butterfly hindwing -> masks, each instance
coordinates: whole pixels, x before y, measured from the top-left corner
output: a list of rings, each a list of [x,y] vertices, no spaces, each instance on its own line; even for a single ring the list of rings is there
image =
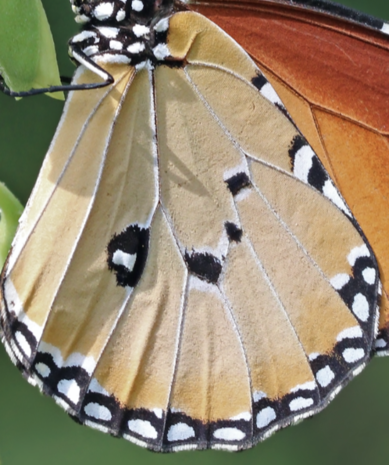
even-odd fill
[[[374,257],[351,214],[309,145],[283,112],[272,88],[246,53],[214,24],[194,12],[181,12],[170,16],[166,47],[173,64],[131,66],[111,65],[116,82],[107,90],[88,92],[88,97],[73,93],[28,208],[4,271],[2,317],[5,343],[27,376],[84,423],[158,451],[213,448],[236,450],[250,447],[276,430],[322,409],[338,391],[368,361],[375,334],[376,310],[379,276]],[[86,114],[88,123],[75,127],[69,113]],[[81,68],[76,79],[91,79],[90,73]],[[71,135],[63,145],[63,134]]]
[[[249,8],[233,1],[226,2],[194,0],[190,7],[211,19],[228,33],[250,54],[277,92],[293,120],[312,146],[352,210],[377,255],[381,269],[383,288],[380,315],[379,332],[375,346],[376,354],[383,355],[388,354],[389,332],[389,308],[386,277],[389,262],[385,232],[388,228],[388,176],[385,169],[388,154],[387,123],[389,117],[387,108],[388,54],[389,45],[388,24],[383,21],[326,1],[312,3],[306,0],[291,2],[287,0],[252,0]]]

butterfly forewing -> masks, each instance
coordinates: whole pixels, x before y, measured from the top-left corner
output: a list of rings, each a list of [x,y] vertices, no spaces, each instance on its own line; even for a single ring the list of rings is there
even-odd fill
[[[116,83],[106,90],[72,94],[4,270],[2,320],[8,350],[28,377],[84,423],[158,451],[212,448],[236,450],[250,447],[279,428],[322,409],[349,378],[362,368],[369,358],[374,336],[379,278],[374,256],[348,209],[311,148],[283,112],[282,104],[255,64],[235,42],[209,20],[193,12],[181,12],[170,16],[166,47],[174,63],[109,66]],[[81,68],[76,80],[92,79],[90,73]],[[80,114],[87,122],[79,125]]]

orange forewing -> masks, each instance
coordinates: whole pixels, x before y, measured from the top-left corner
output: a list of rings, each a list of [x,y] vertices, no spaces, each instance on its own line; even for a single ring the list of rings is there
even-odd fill
[[[371,244],[379,261],[383,291],[380,322],[381,335],[389,332],[389,236],[389,54],[389,37],[378,31],[333,15],[285,4],[281,1],[255,0],[239,4],[232,1],[217,2],[213,0],[206,5],[198,4],[191,7],[216,23],[239,43],[252,57],[275,88],[296,124],[311,144],[336,183]]]

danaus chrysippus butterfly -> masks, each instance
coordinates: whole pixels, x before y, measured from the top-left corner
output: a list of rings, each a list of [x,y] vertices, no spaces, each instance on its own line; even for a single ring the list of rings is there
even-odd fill
[[[259,56],[265,45],[256,45],[243,26],[263,17],[278,25],[277,15],[304,26],[336,32],[335,22],[366,32],[366,28],[316,10],[292,7],[283,1],[255,1],[242,8],[230,2],[186,5],[177,1],[74,1],[73,7],[85,29],[70,40],[72,55],[80,64],[72,85],[81,88],[104,79],[107,87],[70,94],[60,124],[21,223],[3,273],[2,327],[7,350],[26,376],[82,422],[158,451],[209,448],[237,450],[252,446],[276,430],[322,409],[348,380],[361,370],[369,358],[375,341],[379,278],[374,255],[359,226],[310,146],[293,123],[290,114],[320,153],[306,109],[311,100],[297,97],[297,90]],[[294,98],[303,108],[296,117],[277,95],[274,86],[287,103]],[[239,31],[229,30],[228,17],[243,17]],[[237,43],[215,24],[221,24]]]

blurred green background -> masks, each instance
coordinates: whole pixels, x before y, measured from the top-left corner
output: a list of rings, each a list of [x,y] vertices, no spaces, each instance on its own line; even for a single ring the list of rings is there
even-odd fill
[[[298,465],[311,464],[318,465],[351,463],[355,464],[389,464],[389,359],[375,359],[361,375],[342,391],[323,413],[298,425],[279,432],[274,436],[251,450],[235,454],[213,451],[158,455],[142,449],[123,440],[119,440],[74,423],[52,400],[43,396],[26,382],[9,360],[4,350],[0,347],[0,460],[2,465],[98,465],[138,463],[142,465],[185,464],[235,464]],[[16,101],[0,94],[0,179],[25,203],[32,188],[41,164],[60,117],[63,103],[43,96]],[[61,74],[70,76],[74,69],[67,56],[67,39],[79,29],[74,21],[68,0],[43,0],[56,44]],[[344,0],[340,3],[385,19],[389,19],[389,0]]]

